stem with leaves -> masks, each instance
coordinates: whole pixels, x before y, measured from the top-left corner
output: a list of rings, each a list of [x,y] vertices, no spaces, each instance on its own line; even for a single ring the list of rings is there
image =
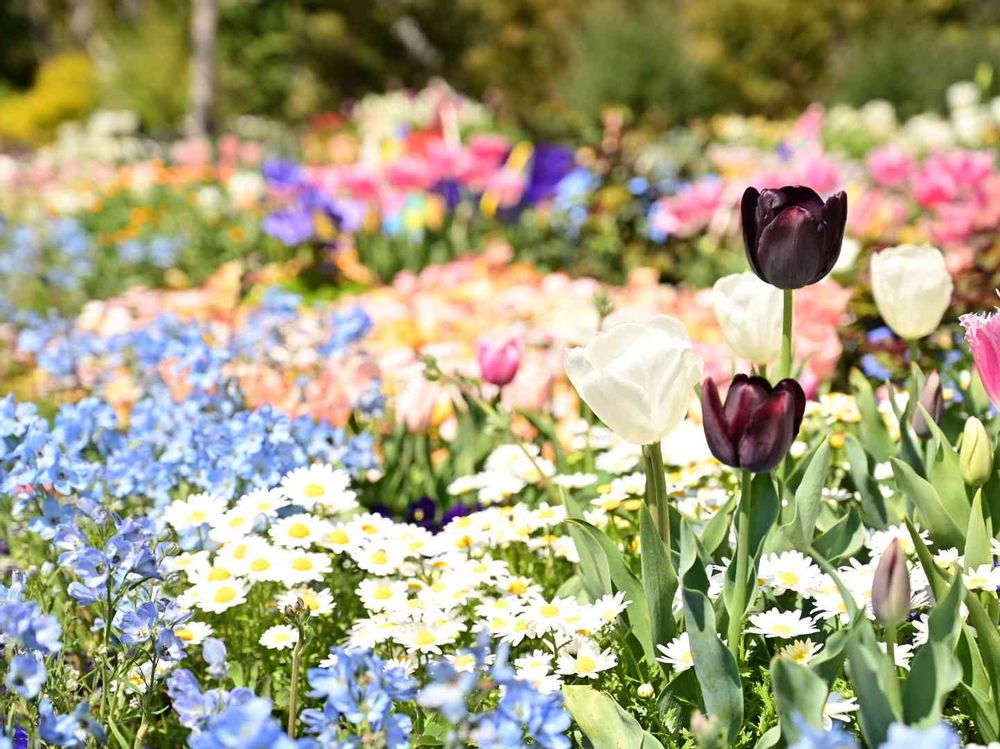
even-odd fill
[[[736,576],[728,627],[728,647],[738,662],[741,658],[742,644],[743,616],[747,605],[750,546],[750,516],[752,489],[752,473],[743,470],[742,479],[742,486],[738,514],[738,534],[736,554]]]

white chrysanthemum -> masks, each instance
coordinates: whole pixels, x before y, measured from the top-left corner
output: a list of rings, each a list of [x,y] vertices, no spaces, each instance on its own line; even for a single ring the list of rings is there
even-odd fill
[[[769,638],[789,639],[799,637],[818,632],[814,622],[811,618],[805,617],[798,610],[784,611],[777,609],[772,609],[768,611],[751,615],[749,620],[751,625],[746,631],[752,634],[759,634]]]
[[[288,547],[307,548],[322,541],[332,531],[333,527],[330,522],[307,513],[299,513],[279,519],[270,527],[268,534],[274,542],[281,546]]]
[[[560,474],[553,477],[551,483],[567,489],[582,489],[596,484],[598,480],[598,475],[591,473],[574,473],[570,474]]]
[[[166,509],[163,516],[164,520],[178,531],[186,530],[215,522],[227,509],[227,501],[207,493],[192,494],[185,500],[175,500]]]
[[[406,605],[408,598],[408,584],[403,581],[380,578],[363,580],[357,588],[357,593],[363,605],[370,611],[374,612],[398,609]]]
[[[397,547],[384,548],[376,542],[367,544],[353,552],[351,556],[361,569],[372,574],[382,576],[393,574],[398,572],[405,559],[405,553]]]
[[[763,586],[771,587],[778,596],[788,590],[805,595],[811,590],[821,572],[811,559],[796,551],[789,551],[778,554],[766,554],[762,556],[758,573],[758,581]]]
[[[273,650],[281,650],[293,648],[299,640],[299,633],[297,629],[290,625],[275,625],[266,630],[259,639],[259,643],[266,648]]]
[[[289,550],[284,556],[280,570],[276,570],[276,578],[285,585],[291,587],[302,585],[306,583],[321,581],[331,569],[331,558],[325,554],[298,550]]]
[[[781,655],[801,665],[805,665],[809,663],[822,648],[809,638],[803,640],[796,640],[782,648],[779,652]]]
[[[271,517],[275,516],[279,510],[289,504],[288,499],[277,489],[257,488],[242,496],[236,503],[236,508],[244,511]]]
[[[661,654],[655,660],[670,666],[677,674],[693,667],[693,660],[688,632],[684,632],[672,640],[666,645],[656,645]]]
[[[193,605],[202,610],[211,613],[221,613],[245,602],[247,589],[245,584],[240,578],[234,578],[229,580],[204,582],[194,586],[188,591]]]
[[[335,468],[328,464],[315,464],[311,466],[295,469],[283,478],[280,485],[280,491],[291,502],[311,511],[321,509],[330,514],[344,513],[354,509],[358,506],[356,494],[350,487],[350,475],[345,471]]]
[[[589,640],[579,640],[559,653],[557,661],[557,673],[564,675],[593,679],[600,673],[617,665],[617,658],[610,649],[602,650]]]
[[[209,536],[215,542],[221,544],[238,540],[253,532],[258,513],[237,507],[221,514],[212,521]]]
[[[963,573],[963,580],[967,589],[972,590],[982,590],[995,592],[1000,586],[1000,568],[996,567],[989,563],[969,569]]]
[[[213,627],[209,624],[191,620],[183,624],[174,627],[174,632],[175,636],[187,645],[200,645],[205,639],[213,634]]]

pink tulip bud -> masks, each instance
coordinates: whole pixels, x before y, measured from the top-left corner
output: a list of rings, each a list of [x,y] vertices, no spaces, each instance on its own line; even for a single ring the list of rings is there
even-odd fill
[[[906,560],[898,539],[894,539],[884,551],[875,571],[872,590],[872,607],[876,619],[886,625],[897,625],[906,619],[911,610],[911,589]]]
[[[477,356],[483,380],[499,387],[503,387],[511,382],[517,374],[521,361],[522,351],[520,342],[514,339],[508,339],[504,341],[491,341],[481,340],[477,346]]]

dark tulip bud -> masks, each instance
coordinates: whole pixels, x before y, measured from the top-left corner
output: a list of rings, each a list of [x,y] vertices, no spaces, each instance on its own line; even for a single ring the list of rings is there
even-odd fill
[[[937,424],[941,422],[944,410],[943,391],[939,374],[935,369],[926,379],[919,401]],[[912,423],[913,429],[918,436],[924,438],[930,436],[931,431],[921,408],[914,408]]]
[[[803,186],[788,186],[759,191],[749,186],[744,193],[741,203],[743,237],[749,265],[756,275],[766,282],[781,289],[795,289],[816,283],[830,273],[839,257],[847,217],[847,198],[845,192],[838,192],[824,202],[814,190]]]
[[[874,574],[872,592],[872,607],[875,618],[882,624],[892,626],[897,625],[906,619],[911,609],[911,589],[906,560],[898,539],[894,539],[882,554]]]
[[[702,408],[705,433],[712,454],[724,464],[756,473],[772,471],[785,458],[800,428],[807,399],[801,387],[795,379],[786,379],[773,386],[763,377],[737,374],[730,386],[723,406],[715,382],[709,377],[703,383]]]

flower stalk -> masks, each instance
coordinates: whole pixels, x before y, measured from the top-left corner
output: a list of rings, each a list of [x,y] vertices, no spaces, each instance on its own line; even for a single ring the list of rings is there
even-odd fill
[[[736,576],[728,627],[728,647],[738,662],[742,656],[742,642],[743,616],[747,607],[750,546],[750,517],[753,474],[745,469],[742,473],[741,493],[738,510],[738,534],[736,554]]]
[[[660,444],[654,443],[643,446],[646,472],[646,500],[652,513],[656,519],[658,529],[665,548],[668,560],[673,564],[669,508],[667,498],[665,472]]]
[[[782,348],[779,375],[779,380],[791,377],[793,368],[792,330],[793,324],[793,289],[784,289],[783,298]]]

